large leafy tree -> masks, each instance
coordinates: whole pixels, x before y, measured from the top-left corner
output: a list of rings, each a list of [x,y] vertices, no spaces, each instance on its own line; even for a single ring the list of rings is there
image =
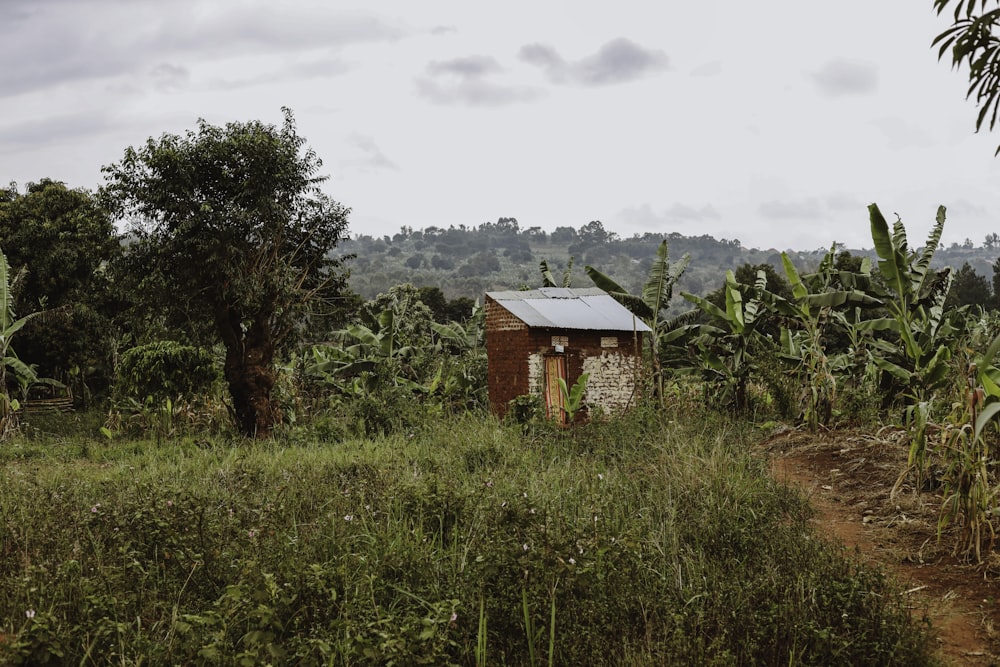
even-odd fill
[[[346,235],[349,210],[320,192],[319,186],[326,178],[317,175],[322,162],[297,133],[292,112],[284,108],[284,121],[280,128],[257,121],[214,126],[200,119],[197,130],[148,140],[144,146],[127,149],[122,160],[104,168],[106,183],[102,191],[113,213],[131,224],[136,240],[129,250],[146,269],[139,290],[145,302],[211,322],[226,351],[224,371],[238,428],[246,435],[266,438],[281,415],[270,394],[275,382],[275,354],[282,345],[294,341],[310,317],[334,311],[346,288],[346,273],[330,252]]]
[[[113,222],[88,190],[69,188],[61,182],[44,179],[37,183],[29,183],[22,194],[15,184],[0,189],[0,241],[12,268],[25,271],[10,304],[17,312],[46,311],[45,316],[31,321],[22,333],[18,351],[24,362],[36,366],[41,374],[66,381],[72,368],[82,371],[75,376],[81,380],[88,372],[106,376],[108,322],[104,308],[105,282],[103,268],[120,250]]]

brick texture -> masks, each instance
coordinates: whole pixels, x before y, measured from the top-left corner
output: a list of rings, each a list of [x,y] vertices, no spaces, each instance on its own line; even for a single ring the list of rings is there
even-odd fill
[[[538,370],[538,357],[556,353],[552,343],[553,336],[562,336],[568,339],[562,354],[566,357],[567,382],[571,387],[585,371],[590,373],[585,401],[592,406],[598,406],[608,413],[616,413],[634,403],[640,385],[642,333],[633,338],[633,332],[531,328],[488,296],[485,300],[489,398],[492,411],[500,416],[505,415],[508,402],[520,395],[531,394],[541,395],[543,380]],[[618,337],[618,348],[602,348],[602,338]],[[529,358],[535,356],[534,373],[530,372]]]

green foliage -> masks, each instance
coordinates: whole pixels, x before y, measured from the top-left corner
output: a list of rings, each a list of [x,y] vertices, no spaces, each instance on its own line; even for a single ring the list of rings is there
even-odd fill
[[[830,420],[836,393],[836,379],[824,345],[824,335],[827,325],[837,319],[830,319],[834,309],[847,306],[856,308],[880,305],[880,301],[857,289],[858,284],[868,284],[868,265],[863,263],[860,274],[835,270],[836,246],[830,249],[816,273],[801,276],[787,253],[782,253],[782,262],[791,292],[790,300],[767,291],[763,293],[770,308],[797,326],[796,332],[786,327],[781,330],[781,345],[784,356],[796,364],[793,372],[800,377],[804,395],[802,419],[813,431]]]
[[[52,441],[29,462],[7,457],[0,473],[4,497],[0,510],[0,629],[0,662],[7,664],[85,664],[90,660],[151,664],[471,664],[485,655],[496,664],[571,664],[794,664],[929,665],[928,644],[893,583],[815,536],[803,498],[770,479],[764,463],[753,458],[740,428],[685,404],[679,413],[639,409],[623,420],[586,424],[560,438],[538,437],[475,415],[429,424],[415,432],[376,439],[346,439],[333,448],[291,440],[248,443],[176,441],[168,448],[126,440],[90,441],[87,459],[101,465],[81,465],[78,442]]]
[[[36,310],[44,303],[44,308],[53,308],[80,301],[87,301],[87,295],[102,264],[114,256],[119,250],[114,225],[89,191],[81,189],[70,189],[64,183],[44,179],[37,183],[28,183],[24,194],[19,194],[14,183],[6,193],[0,188],[0,242],[11,266],[29,269],[20,286],[15,304],[18,310]]]
[[[150,397],[156,402],[180,397],[189,399],[208,391],[220,378],[217,360],[211,351],[181,344],[174,341],[160,341],[127,349],[119,359],[118,378],[115,389],[116,395],[121,398],[129,397],[140,400]]]
[[[968,262],[964,262],[960,269],[955,273],[951,289],[945,304],[945,309],[950,310],[964,306],[983,307],[993,306],[994,300],[990,284],[986,277],[978,274]]]
[[[256,122],[232,123],[220,128],[201,120],[197,129],[182,136],[165,134],[137,149],[129,148],[120,162],[104,168],[106,183],[101,196],[115,217],[131,223],[135,242],[128,246],[137,294],[146,308],[213,324],[216,335],[226,348],[225,377],[228,384],[238,427],[246,435],[266,437],[278,418],[270,395],[275,381],[275,353],[300,335],[306,316],[333,315],[347,279],[330,253],[346,232],[348,210],[319,191],[321,161],[297,133],[292,113],[285,108],[282,128]]]
[[[695,363],[679,370],[700,373],[709,386],[720,387],[720,391],[714,392],[714,400],[738,413],[745,413],[750,407],[749,383],[754,371],[754,349],[763,346],[772,346],[771,341],[760,334],[759,328],[765,321],[766,310],[764,301],[767,275],[761,270],[753,287],[739,284],[730,270],[726,275],[724,310],[706,299],[686,292],[681,293],[683,297],[694,304],[712,319],[712,324],[694,324],[681,327],[665,341],[671,343],[686,336],[696,357]],[[750,295],[745,299],[744,292]]]
[[[891,333],[896,340],[881,338],[873,340],[873,363],[901,384],[906,402],[905,423],[911,437],[908,467],[916,472],[920,487],[926,467],[926,430],[935,392],[951,383],[950,360],[965,322],[959,313],[946,313],[944,308],[952,282],[951,269],[937,271],[931,268],[931,261],[940,241],[945,219],[945,207],[939,206],[934,224],[922,250],[910,251],[903,222],[897,219],[890,234],[887,223],[876,205],[869,205],[872,238],[879,257],[879,274],[886,288],[877,295],[890,316],[861,322],[858,327],[865,331]]]
[[[89,191],[71,188],[62,183],[44,179],[38,183],[29,183],[22,195],[12,183],[9,190],[0,189],[0,243],[11,266],[25,271],[14,296],[14,307],[19,312],[47,310],[45,318],[28,323],[18,347],[19,358],[43,375],[69,382],[73,368],[78,368],[76,394],[82,397],[86,391],[85,378],[103,387],[112,373],[108,353],[110,332],[105,265],[120,253],[114,225]]]
[[[988,120],[989,129],[993,130],[996,125],[1000,106],[1000,39],[994,33],[1000,20],[1000,8],[986,11],[986,0],[934,0],[934,6],[938,14],[953,4],[953,24],[934,39],[933,45],[939,47],[938,55],[939,59],[950,51],[953,68],[958,68],[965,63],[969,68],[969,85],[966,97],[974,97],[980,109],[976,119],[976,131],[980,130]],[[1000,155],[1000,146],[996,151]]]
[[[11,277],[11,270],[4,253],[0,249],[0,440],[4,439],[17,429],[17,418],[18,402],[10,397],[7,382],[7,368],[11,369],[19,383],[24,386],[37,381],[38,377],[34,370],[19,359],[12,348],[12,339],[29,321],[41,314],[36,312],[16,319],[14,306],[13,286],[20,276]]]
[[[539,395],[531,394],[525,394],[517,397],[509,401],[506,413],[507,421],[523,425],[539,421],[545,416],[545,408],[542,399]]]
[[[584,399],[589,373],[582,373],[572,387],[568,387],[566,381],[562,378],[557,378],[559,388],[562,399],[560,407],[565,414],[566,424],[573,424],[578,413],[585,407]]]
[[[992,548],[995,537],[994,517],[1000,491],[991,473],[993,454],[991,444],[995,439],[1000,411],[1000,371],[997,367],[996,355],[1000,349],[1000,337],[997,337],[986,350],[969,365],[963,400],[955,406],[956,413],[942,431],[941,444],[947,467],[943,477],[944,497],[939,525],[939,536],[946,525],[958,522],[962,527],[961,534],[955,545],[955,553],[961,552],[966,558],[974,557],[977,563],[983,563],[983,547]]]
[[[359,432],[390,432],[411,422],[410,418],[396,419],[393,414],[409,415],[416,408],[438,413],[483,408],[486,404],[486,359],[483,335],[483,310],[476,305],[463,324],[456,322],[441,324],[433,321],[430,311],[419,299],[417,290],[411,285],[399,285],[365,306],[366,318],[370,325],[354,323],[333,334],[335,344],[313,345],[306,357],[304,372],[309,380],[335,389],[344,402],[364,402],[364,406],[349,406],[363,425]],[[379,307],[385,309],[373,315]]]

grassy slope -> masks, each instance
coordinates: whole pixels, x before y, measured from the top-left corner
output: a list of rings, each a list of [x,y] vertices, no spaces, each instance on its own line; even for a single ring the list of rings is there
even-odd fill
[[[472,415],[392,438],[322,444],[301,433],[268,443],[182,440],[168,443],[91,441],[85,434],[0,444],[0,633],[0,662],[32,664],[191,664],[281,664],[475,664],[484,651],[487,664],[596,664],[926,664],[925,640],[881,575],[851,564],[840,551],[824,544],[808,529],[804,501],[768,478],[762,463],[749,456],[744,432],[704,415],[680,421],[639,411],[627,420],[558,433],[542,427],[527,431]]]

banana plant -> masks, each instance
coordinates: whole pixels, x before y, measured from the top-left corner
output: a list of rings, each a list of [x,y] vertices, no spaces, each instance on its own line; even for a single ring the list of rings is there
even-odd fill
[[[589,378],[589,373],[582,373],[572,387],[568,386],[564,378],[557,378],[559,388],[562,400],[560,407],[565,414],[566,424],[571,425],[573,424],[579,411],[585,407],[584,398],[587,382]]]
[[[648,336],[650,364],[653,370],[653,382],[656,393],[660,400],[664,401],[663,372],[659,354],[663,338],[669,330],[670,321],[663,319],[664,311],[669,307],[674,287],[686,269],[690,261],[690,255],[685,253],[679,261],[672,264],[669,259],[669,248],[665,238],[658,247],[655,257],[647,275],[641,294],[637,295],[631,293],[611,278],[591,266],[586,266],[585,271],[597,287],[602,289],[622,304],[648,325],[652,333]]]
[[[833,357],[832,366],[841,375],[846,377],[848,384],[857,389],[864,386],[873,387],[877,384],[878,367],[874,363],[871,351],[873,343],[871,333],[862,330],[860,325],[864,320],[861,307],[857,307],[847,310],[834,310],[830,316],[836,321],[840,329],[846,336],[849,344],[847,349]]]
[[[434,322],[429,325],[437,338],[433,348],[440,360],[436,373],[427,385],[427,394],[439,396],[452,404],[459,404],[467,408],[485,404],[487,397],[485,340],[484,335],[484,311],[477,303],[470,318],[464,325],[457,322],[442,324]]]
[[[726,273],[724,310],[700,296],[682,291],[682,297],[692,303],[711,318],[713,324],[691,324],[680,327],[664,337],[664,344],[686,339],[697,358],[697,364],[681,370],[699,372],[711,385],[721,383],[721,391],[717,395],[722,401],[730,404],[736,412],[743,412],[749,407],[748,386],[753,369],[752,347],[759,345],[768,345],[768,339],[760,333],[759,328],[768,312],[765,303],[767,277],[763,271],[758,271],[755,284],[751,287],[739,284],[731,270]],[[745,290],[750,298],[744,297]]]
[[[788,326],[781,330],[782,355],[796,363],[796,374],[804,379],[803,419],[811,430],[816,430],[821,422],[826,423],[830,417],[836,389],[836,379],[823,343],[824,332],[830,321],[837,322],[832,316],[836,309],[846,306],[863,307],[879,306],[881,302],[853,286],[867,282],[870,275],[870,260],[862,263],[860,275],[844,271],[836,271],[834,265],[836,246],[832,246],[816,272],[801,276],[786,252],[781,253],[783,268],[794,298],[790,301],[770,292],[762,291],[762,297],[771,309],[794,322],[797,328],[794,332]]]
[[[383,311],[376,317],[374,328],[359,324],[351,324],[333,335],[343,346],[319,345],[312,348],[312,359],[306,364],[306,372],[310,375],[330,382],[348,393],[377,390],[378,379],[375,370],[390,368],[394,370],[389,375],[392,385],[421,389],[421,385],[406,377],[401,365],[415,353],[414,347],[406,345],[398,345],[396,312],[391,308]],[[350,379],[348,383],[338,383],[344,379]]]
[[[931,261],[940,241],[946,217],[946,207],[938,206],[935,222],[922,250],[910,250],[904,225],[898,217],[891,230],[876,204],[870,204],[869,209],[872,236],[878,258],[878,266],[885,288],[872,290],[889,315],[860,323],[859,328],[867,332],[889,334],[872,340],[873,363],[901,383],[905,397],[904,420],[910,441],[907,465],[895,487],[913,470],[917,475],[915,489],[921,486],[926,468],[928,418],[936,391],[950,383],[952,353],[966,324],[964,314],[945,311],[944,306],[953,280],[950,268],[931,269]]]
[[[472,310],[471,316],[464,324],[452,321],[446,324],[431,322],[429,327],[437,336],[435,347],[436,352],[442,352],[446,347],[462,353],[482,347],[485,343],[484,318],[485,314],[484,310],[477,301]]]
[[[572,279],[572,269],[575,258],[571,256],[563,273],[561,284],[557,283],[546,259],[541,260],[539,266],[542,277],[542,287],[555,287],[570,288]]]
[[[881,353],[873,357],[874,363],[902,383],[906,394],[914,404],[927,400],[936,390],[947,383],[952,350],[964,326],[964,318],[956,318],[945,313],[944,305],[953,280],[950,268],[935,270],[929,266],[942,236],[946,207],[938,207],[935,223],[922,250],[918,252],[909,250],[905,228],[898,217],[891,232],[876,204],[870,204],[869,209],[872,236],[878,258],[878,267],[886,289],[874,294],[888,312],[888,316],[867,321],[859,325],[864,332],[889,332],[894,339],[877,338],[874,345]]]
[[[17,428],[17,411],[20,407],[19,402],[10,396],[7,385],[7,369],[10,368],[23,386],[38,381],[35,371],[17,357],[11,345],[13,338],[24,326],[28,322],[42,313],[34,312],[20,318],[15,318],[13,288],[27,271],[23,268],[15,275],[11,277],[11,268],[4,253],[0,249],[0,358],[2,362],[0,366],[0,440],[4,439]]]

